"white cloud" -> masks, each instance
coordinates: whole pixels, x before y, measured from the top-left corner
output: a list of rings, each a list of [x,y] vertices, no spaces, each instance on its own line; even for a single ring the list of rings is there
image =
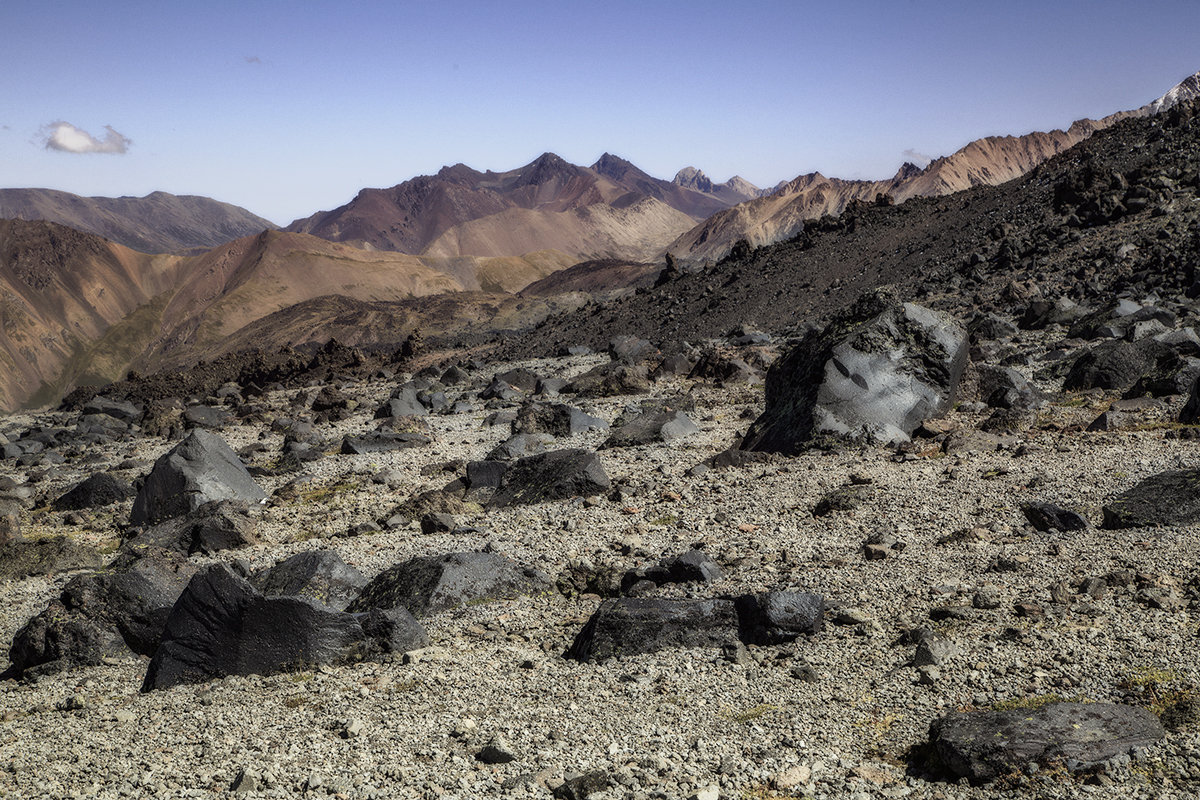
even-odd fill
[[[38,135],[47,149],[80,154],[92,153],[113,154],[125,154],[132,142],[129,138],[118,132],[110,126],[105,126],[104,138],[100,139],[68,122],[56,121],[42,127]]]
[[[928,166],[934,158],[919,152],[914,149],[907,149],[903,151],[903,156],[906,161],[910,162],[923,169]]]
[[[261,58],[255,55],[245,56],[244,59],[247,64],[263,64]]]

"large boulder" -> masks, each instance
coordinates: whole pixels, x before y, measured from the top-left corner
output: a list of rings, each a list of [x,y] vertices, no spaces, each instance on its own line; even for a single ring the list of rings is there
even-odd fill
[[[230,499],[256,505],[266,500],[266,494],[255,482],[238,457],[220,437],[202,429],[193,429],[187,437],[166,454],[158,459],[135,498],[130,521],[135,525],[151,524],[188,513],[211,501]]]
[[[150,656],[156,650],[169,612],[197,568],[180,555],[162,550],[130,547],[104,570],[77,576],[67,583],[59,597],[27,622],[15,635],[9,652],[10,674],[18,676],[32,672],[49,673],[77,666],[98,665],[104,658],[135,654]]]
[[[221,500],[205,504],[193,512],[166,520],[143,531],[131,541],[139,545],[157,547],[187,555],[198,553],[208,555],[224,550],[244,547],[257,543],[257,526],[244,504],[233,500]]]
[[[583,449],[565,449],[540,454],[520,459],[512,463],[504,473],[499,486],[488,504],[493,507],[539,503],[545,501],[600,494],[611,487],[611,482],[598,455]]]
[[[84,480],[54,500],[50,507],[58,511],[91,509],[117,503],[133,497],[133,490],[127,482],[109,473],[97,473]]]
[[[549,579],[535,571],[523,568],[502,555],[483,552],[463,552],[432,556],[416,557],[387,569],[371,580],[349,607],[350,611],[361,611],[371,608],[404,608],[417,617],[428,616],[468,604],[491,600],[506,599],[543,591],[549,587]]]
[[[367,579],[356,569],[346,564],[336,552],[328,550],[299,553],[255,574],[250,582],[266,596],[296,596],[309,598],[335,609],[345,610],[367,584]]]
[[[352,662],[415,649],[430,643],[424,630],[406,611],[373,609],[361,614],[345,613],[304,597],[266,597],[223,564],[213,564],[192,579],[170,613],[160,645],[150,663],[141,690],[146,691],[208,681],[230,675],[275,674],[323,664]]]
[[[1152,475],[1131,488],[1104,506],[1102,528],[1111,529],[1167,525],[1187,525],[1200,521],[1200,469],[1166,471]]]
[[[689,600],[646,598],[611,598],[604,600],[576,637],[565,656],[578,661],[601,661],[615,657],[648,653],[670,648],[718,647],[739,642],[739,619],[733,599],[717,598]]]
[[[743,449],[794,454],[811,447],[849,440],[886,443],[907,442],[921,422],[950,410],[968,358],[967,334],[950,316],[911,303],[897,304],[876,293],[860,300],[855,306],[820,332],[811,332],[769,369],[766,381],[766,408],[741,443]]]
[[[976,782],[987,782],[1001,775],[1025,770],[1030,763],[1044,766],[1052,762],[1061,762],[1068,770],[1079,771],[1138,754],[1165,737],[1164,729],[1157,717],[1145,708],[1105,703],[1061,702],[1034,709],[1021,708],[986,712],[953,712],[934,721],[930,731],[931,742],[943,766],[952,774]]]
[[[699,427],[681,410],[655,410],[640,414],[614,429],[602,445],[602,449],[637,446],[678,440],[699,432]]]
[[[519,410],[513,425],[513,434],[529,434],[542,433],[557,437],[566,437],[593,430],[603,430],[609,427],[608,423],[601,419],[587,414],[579,409],[563,404],[528,403]]]
[[[564,387],[564,391],[583,397],[605,397],[632,394],[648,394],[651,388],[647,368],[643,365],[628,365],[615,361],[594,368],[577,377]]]

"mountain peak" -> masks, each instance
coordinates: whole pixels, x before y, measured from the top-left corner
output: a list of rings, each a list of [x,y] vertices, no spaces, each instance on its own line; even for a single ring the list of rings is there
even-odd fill
[[[708,194],[714,193],[714,183],[706,176],[704,172],[694,167],[689,166],[678,171],[672,182],[679,186]]]
[[[1200,96],[1200,71],[1189,76],[1172,88],[1162,96],[1138,110],[1147,115],[1154,115],[1170,109],[1182,102],[1190,101]]]
[[[641,176],[645,176],[644,172],[627,160],[613,154],[606,152],[591,166],[592,170],[603,176],[619,181],[631,171]]]

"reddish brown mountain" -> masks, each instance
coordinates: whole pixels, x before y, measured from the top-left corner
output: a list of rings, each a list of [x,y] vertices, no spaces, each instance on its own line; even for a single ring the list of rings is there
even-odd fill
[[[135,250],[151,253],[180,253],[211,248],[242,237],[275,227],[273,223],[237,206],[198,196],[179,196],[157,191],[144,197],[85,197],[61,191],[33,188],[29,189],[0,189],[0,218],[49,221],[101,236]]]
[[[623,159],[605,153],[591,168],[574,165],[549,152],[524,167],[506,172],[480,172],[461,164],[441,169],[435,176],[421,176],[387,189],[364,189],[347,205],[293,222],[287,229],[362,247],[439,256],[512,256],[538,250],[557,250],[577,261],[592,258],[638,258],[658,253],[670,241],[702,219],[730,205],[725,199],[654,178]]]

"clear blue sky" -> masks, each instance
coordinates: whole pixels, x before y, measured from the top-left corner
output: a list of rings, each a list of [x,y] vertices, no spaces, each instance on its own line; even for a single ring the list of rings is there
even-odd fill
[[[479,169],[511,170],[547,150],[586,165],[608,150],[665,179],[690,164],[720,181],[737,173],[763,187],[814,170],[838,177],[889,177],[911,151],[941,156],[980,136],[1047,129],[1145,104],[1200,67],[1200,2],[943,2],[932,0],[785,2],[520,2],[173,2],[14,2],[0,6],[0,187],[50,187],[87,195],[201,194],[241,205],[278,223],[343,204],[364,186],[388,186],[460,161]],[[93,136],[106,152],[81,154],[45,146],[61,121]],[[77,150],[86,139],[68,128],[55,140]]]

